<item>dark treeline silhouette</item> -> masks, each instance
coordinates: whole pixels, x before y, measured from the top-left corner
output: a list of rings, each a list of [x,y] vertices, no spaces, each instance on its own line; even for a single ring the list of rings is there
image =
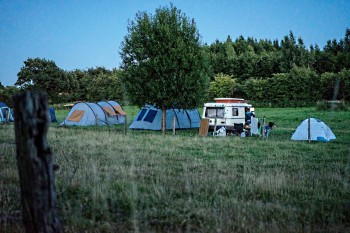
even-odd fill
[[[350,29],[346,29],[345,37],[339,41],[335,40],[329,40],[322,51],[317,44],[306,49],[303,41],[300,37],[296,39],[292,31],[280,41],[276,40],[257,40],[253,38],[245,38],[241,36],[234,41],[228,36],[225,42],[217,41],[210,45],[203,46],[207,52],[212,69],[211,77],[212,77],[210,96],[215,97],[219,92],[222,96],[222,89],[224,85],[220,85],[227,76],[235,81],[230,83],[232,83],[232,88],[227,88],[226,95],[221,97],[233,97],[238,96],[261,102],[263,101],[273,103],[280,106],[303,105],[324,99],[326,100],[337,99],[350,101]]]
[[[338,41],[334,39],[327,42],[323,49],[316,45],[312,45],[307,48],[301,38],[296,38],[292,32],[285,36],[281,41],[259,40],[249,37],[245,39],[242,35],[233,41],[229,35],[225,41],[216,41],[209,45],[203,45],[203,49],[207,56],[207,60],[210,65],[209,76],[211,80],[210,87],[208,91],[208,101],[215,97],[240,97],[262,103],[269,103],[275,106],[300,106],[309,105],[319,100],[350,100],[350,29],[346,29],[344,38]],[[104,99],[114,99],[123,100],[123,93],[120,78],[123,71],[119,69],[108,70],[102,67],[90,68],[86,70],[80,70],[66,71],[56,66],[54,61],[38,58],[28,58],[18,74],[18,79],[14,86],[3,87],[0,82],[0,100],[12,105],[11,100],[13,94],[21,91],[32,90],[44,90],[48,92],[50,103],[59,103],[75,101],[96,101]]]

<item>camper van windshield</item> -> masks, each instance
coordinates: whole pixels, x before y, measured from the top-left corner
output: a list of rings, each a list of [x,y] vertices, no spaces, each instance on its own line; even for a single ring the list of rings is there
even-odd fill
[[[206,108],[205,116],[207,117],[214,118],[224,118],[224,108]]]

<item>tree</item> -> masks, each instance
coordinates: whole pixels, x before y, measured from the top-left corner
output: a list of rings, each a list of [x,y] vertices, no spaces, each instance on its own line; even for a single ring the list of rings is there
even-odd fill
[[[65,93],[69,91],[70,87],[69,83],[67,81],[67,77],[64,70],[60,69],[54,62],[49,60],[37,58],[29,58],[23,63],[25,64],[17,75],[18,77],[17,81],[14,85],[18,85],[24,90],[39,90],[46,91],[51,99],[55,101],[58,97],[60,93],[64,92]]]
[[[232,78],[232,76],[226,75],[221,73],[214,76],[215,81],[210,82],[209,95],[210,99],[212,99],[220,97],[235,97],[238,89],[238,84],[236,79]]]
[[[128,26],[128,33],[125,37],[121,47],[121,51],[122,63],[121,67],[124,71],[122,74],[122,82],[131,102],[140,106],[147,104],[152,104],[162,109],[162,132],[165,133],[165,116],[167,108],[175,107],[184,109],[189,108],[193,108],[204,102],[208,86],[208,67],[205,55],[201,46],[200,37],[194,19],[190,20],[179,10],[171,4],[170,7],[161,7],[156,10],[154,15],[143,12],[137,13],[135,20],[130,22]]]

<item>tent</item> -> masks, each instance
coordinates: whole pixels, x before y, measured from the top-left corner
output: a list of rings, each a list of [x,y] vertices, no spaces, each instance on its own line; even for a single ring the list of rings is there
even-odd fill
[[[101,101],[97,103],[97,104],[102,107],[102,108],[107,114],[107,119],[110,125],[111,124],[124,124],[125,122],[126,112],[122,110],[121,106],[115,101]]]
[[[49,108],[49,110],[50,122],[58,122],[57,118],[56,117],[54,108]]]
[[[102,108],[98,105],[95,103],[79,102],[72,107],[67,117],[60,125],[75,126],[81,126],[102,125],[107,125],[107,118],[106,114]]]
[[[5,103],[1,102],[0,103],[0,123],[11,122],[15,121],[14,120],[13,116],[13,112],[12,109],[9,108]]]
[[[114,101],[103,102],[102,101],[97,104],[96,103],[80,102],[74,105],[69,112],[67,118],[59,125],[76,126],[89,126],[94,125],[98,126],[105,125],[121,124],[125,122],[124,121],[126,113],[123,111],[118,103]],[[125,115],[119,116],[121,111]],[[115,109],[119,109],[120,112],[117,113]]]
[[[197,109],[184,110],[178,109],[166,109],[166,129],[172,129],[172,123],[175,116],[175,128],[180,129],[199,128],[200,124],[200,115]],[[131,129],[150,130],[161,130],[162,110],[151,106],[146,106],[141,109],[131,124],[129,128]]]
[[[328,141],[336,139],[335,135],[333,133],[329,127],[322,121],[318,119],[314,118],[309,118],[309,119],[305,119],[296,129],[291,138],[291,140],[309,140],[309,134],[310,136],[310,140],[313,141],[324,141],[328,142]],[[309,125],[309,121],[310,119],[310,128]]]

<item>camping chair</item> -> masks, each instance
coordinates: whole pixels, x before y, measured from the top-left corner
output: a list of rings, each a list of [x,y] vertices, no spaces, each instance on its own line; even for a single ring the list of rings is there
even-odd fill
[[[233,133],[239,136],[240,136],[243,131],[243,123],[235,123],[233,129]]]

